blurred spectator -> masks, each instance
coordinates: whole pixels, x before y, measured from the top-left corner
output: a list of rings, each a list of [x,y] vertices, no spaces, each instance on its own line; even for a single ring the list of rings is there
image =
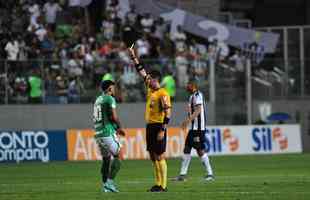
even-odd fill
[[[46,74],[45,87],[45,103],[48,104],[57,104],[59,101],[56,93],[57,87],[56,81],[57,73],[53,70],[47,70]]]
[[[48,34],[46,35],[45,35],[43,40],[41,42],[41,50],[44,57],[49,60],[52,59],[53,51],[54,53],[55,45],[56,45],[52,37],[51,38]]]
[[[30,6],[28,7],[28,11],[30,15],[30,25],[36,27],[38,26],[38,17],[39,17],[41,13],[40,12],[40,8],[38,4],[33,0],[30,0]]]
[[[162,40],[164,36],[165,32],[167,32],[167,25],[165,23],[163,18],[161,16],[159,19],[155,21],[155,29],[154,36],[158,39]]]
[[[224,41],[219,41],[218,44],[218,51],[219,61],[221,62],[223,61],[228,57],[229,53],[229,48],[226,43],[222,42]]]
[[[0,104],[4,104],[5,103],[6,91],[6,83],[5,79],[6,80],[4,76],[1,74],[0,77]]]
[[[93,68],[93,65],[95,61],[94,55],[92,53],[94,52],[92,52],[90,47],[88,45],[86,49],[85,48],[86,53],[85,51],[84,61],[85,65],[85,70],[89,70]]]
[[[70,66],[68,65],[69,61],[69,46],[67,42],[68,41],[62,41],[60,44],[59,52],[58,57],[60,58],[61,62],[61,66],[66,69]]]
[[[66,80],[61,76],[63,75],[60,75],[56,77],[56,95],[58,96],[58,100],[60,104],[67,104],[68,102],[68,97],[67,99],[68,92],[68,88]]]
[[[22,13],[19,7],[15,7],[13,10],[13,11],[11,15],[11,19],[10,20],[12,24],[11,25],[11,31],[14,33],[22,33],[24,30],[25,25],[26,27],[26,22],[25,17],[26,17],[24,13]]]
[[[244,55],[252,61],[252,65],[257,66],[263,59],[265,54],[264,49],[264,47],[259,45],[258,43],[254,42],[252,43],[245,43],[243,47]]]
[[[124,70],[122,75],[121,78],[122,83],[126,86],[133,86],[137,84],[138,83],[138,79],[139,77],[137,75],[135,70],[133,66],[128,65],[124,67]]]
[[[207,62],[203,57],[203,56],[206,52],[206,49],[204,45],[200,44],[199,44],[193,39],[192,38],[191,43],[189,46],[189,51],[191,59],[191,67],[192,71],[191,72],[193,77],[198,81],[204,80],[205,78],[205,74],[207,66]]]
[[[62,25],[57,25],[55,34],[56,36],[56,38],[63,39],[68,39],[72,37],[73,37],[73,33],[74,29],[72,28],[75,28],[71,25],[67,24],[60,24]]]
[[[175,45],[173,41],[171,40],[170,35],[167,31],[164,35],[163,41],[162,39],[160,42],[160,57],[166,57],[166,56],[170,58],[174,58],[175,56]]]
[[[183,30],[182,29],[181,25],[177,26],[177,31],[175,33],[171,33],[171,40],[175,42],[175,47],[177,52],[181,52],[185,50],[186,50],[186,46],[185,42],[187,38],[187,37]]]
[[[68,95],[68,103],[80,103],[80,99],[82,92],[83,94],[84,88],[83,84],[80,80],[79,77],[73,77],[69,78]]]
[[[176,57],[175,60],[176,69],[177,77],[178,86],[181,87],[185,87],[189,79],[188,72],[188,61],[187,57],[186,52],[179,52]]]
[[[154,62],[154,59],[157,59],[159,57],[160,53],[160,39],[159,39],[152,34],[151,33],[148,37],[149,49],[149,56],[152,60],[152,63],[157,63],[156,61]]]
[[[163,86],[167,91],[171,98],[172,99],[174,99],[176,92],[176,84],[173,76],[171,71],[169,71],[168,70],[167,75],[164,76],[162,82],[161,81],[161,86]]]
[[[42,24],[38,24],[38,26],[34,32],[40,42],[42,42],[47,34],[48,33],[46,27]]]
[[[42,80],[40,76],[40,72],[38,69],[34,69],[32,73],[32,75],[30,75],[28,79],[29,89],[29,102],[32,104],[38,104],[42,103]]]
[[[10,61],[16,61],[18,57],[17,58],[19,51],[19,44],[17,40],[17,38],[11,36],[11,37],[7,38],[9,39],[5,47],[5,51],[7,52],[7,59]]]
[[[28,51],[30,50],[25,41],[24,38],[23,39],[20,35],[18,38],[19,49],[18,60],[23,61],[27,60],[28,58]]]
[[[45,21],[51,29],[53,31],[55,31],[56,27],[56,20],[57,12],[60,12],[62,9],[57,2],[54,1],[56,0],[49,0],[44,4],[43,11],[45,14]]]
[[[130,10],[126,15],[126,19],[128,20],[128,24],[131,26],[134,26],[136,22],[137,16],[136,9],[134,4],[131,4],[130,6]]]
[[[101,30],[103,31],[104,39],[108,41],[112,40],[113,36],[114,38],[114,33],[115,25],[111,18],[109,17],[108,17],[102,21],[102,23]]]
[[[152,18],[150,13],[145,13],[145,14],[142,18],[140,22],[141,25],[144,32],[145,33],[150,33],[151,31],[151,29],[154,24],[154,19]]]
[[[128,54],[127,48],[124,42],[122,42],[121,41],[120,46],[118,50],[118,56],[120,60],[123,64],[125,66],[126,66],[130,65],[131,61],[131,60]]]
[[[86,36],[83,36],[75,46],[74,45],[73,52],[74,50],[77,54],[77,57],[82,60],[83,60],[84,56],[85,58],[86,53],[86,49],[89,48],[88,39]]]
[[[87,33],[87,29],[85,23],[83,23],[81,19],[76,19],[73,26],[71,35],[69,35],[70,39],[73,43],[77,42],[81,38],[83,34]]]
[[[103,76],[102,77],[102,81],[109,80],[114,81],[115,80],[111,72],[111,69],[108,67],[107,67]]]
[[[231,61],[232,61],[232,63],[239,72],[244,72],[245,67],[244,66],[244,58],[241,54],[240,50],[237,49],[233,55],[228,59]]]
[[[23,104],[28,102],[27,86],[27,82],[25,78],[23,77],[17,77],[15,80],[14,87],[15,99],[17,104]]]
[[[209,38],[208,53],[210,58],[214,60],[218,60],[218,56],[220,49],[218,45],[218,40],[215,38]]]
[[[40,43],[37,37],[32,37],[31,40],[30,44],[29,48],[30,46],[30,51],[28,52],[28,56],[29,60],[33,60],[31,61],[38,59],[41,53],[40,44]]]
[[[147,39],[147,38],[146,34],[143,34],[142,38],[138,39],[136,42],[137,53],[138,57],[142,59],[146,59],[149,58],[150,50],[150,45]]]
[[[138,36],[138,33],[137,32],[131,23],[126,19],[126,20],[121,31],[122,31],[121,36],[122,39],[125,44],[129,47],[130,47],[132,43],[133,43],[137,40]]]
[[[113,20],[117,18],[119,18],[119,14],[120,8],[119,1],[117,0],[110,0],[110,2],[108,4],[106,9],[109,14],[110,18]]]
[[[82,64],[83,64],[81,60],[79,59],[78,52],[75,51],[71,53],[70,59],[68,63],[68,75],[71,76],[81,76],[83,75]]]
[[[99,55],[105,57],[107,57],[112,51],[112,47],[113,49],[112,45],[112,41],[109,41],[105,43],[101,46],[103,47],[100,47],[99,51]]]

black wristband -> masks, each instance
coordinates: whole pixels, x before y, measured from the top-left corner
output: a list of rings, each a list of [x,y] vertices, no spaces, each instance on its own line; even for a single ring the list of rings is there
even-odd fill
[[[143,69],[145,68],[140,64],[135,64],[135,69],[136,67],[137,72],[139,72]]]
[[[166,117],[164,117],[163,124],[169,124],[170,118]]]

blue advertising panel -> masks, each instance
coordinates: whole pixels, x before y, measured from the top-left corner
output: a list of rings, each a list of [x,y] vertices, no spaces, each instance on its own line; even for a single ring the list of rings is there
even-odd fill
[[[56,160],[59,161],[67,160],[67,151],[66,130],[56,130],[50,131],[38,130],[36,131],[0,131],[0,163],[7,162],[18,162],[16,163],[27,161],[38,161],[47,162]]]

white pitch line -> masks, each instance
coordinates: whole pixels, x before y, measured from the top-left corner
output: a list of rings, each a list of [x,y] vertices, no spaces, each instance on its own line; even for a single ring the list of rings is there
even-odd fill
[[[302,178],[296,181],[310,181],[310,177],[309,177],[305,175],[284,175],[280,176],[276,175],[266,175],[254,176],[242,175],[240,176],[216,176],[215,182],[219,181],[221,183],[229,181],[229,183],[233,183],[235,179],[263,179],[272,177],[276,177],[282,182],[293,182],[290,180],[286,180],[287,177],[291,177]],[[153,182],[153,179],[140,179],[127,181],[123,180],[117,181],[117,182],[125,184],[142,184],[149,183]],[[41,185],[42,183],[43,182],[38,183],[32,182],[27,183],[23,182],[25,183],[0,183],[0,186],[22,185]],[[77,181],[73,182],[67,181],[62,182],[61,181],[57,182],[54,182],[50,184],[63,185],[71,185],[78,184],[82,183],[85,184],[85,181]],[[189,176],[188,181],[194,181],[205,182],[203,177],[190,177]],[[174,177],[170,177],[167,179],[171,182],[175,182],[171,180]],[[270,180],[266,181],[270,183]],[[48,184],[51,182],[45,182]]]

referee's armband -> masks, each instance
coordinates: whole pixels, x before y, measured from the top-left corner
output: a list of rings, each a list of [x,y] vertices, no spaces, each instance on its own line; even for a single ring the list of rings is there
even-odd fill
[[[139,63],[140,64],[135,64],[135,69],[136,67],[137,72],[139,72],[144,69],[143,65]]]

